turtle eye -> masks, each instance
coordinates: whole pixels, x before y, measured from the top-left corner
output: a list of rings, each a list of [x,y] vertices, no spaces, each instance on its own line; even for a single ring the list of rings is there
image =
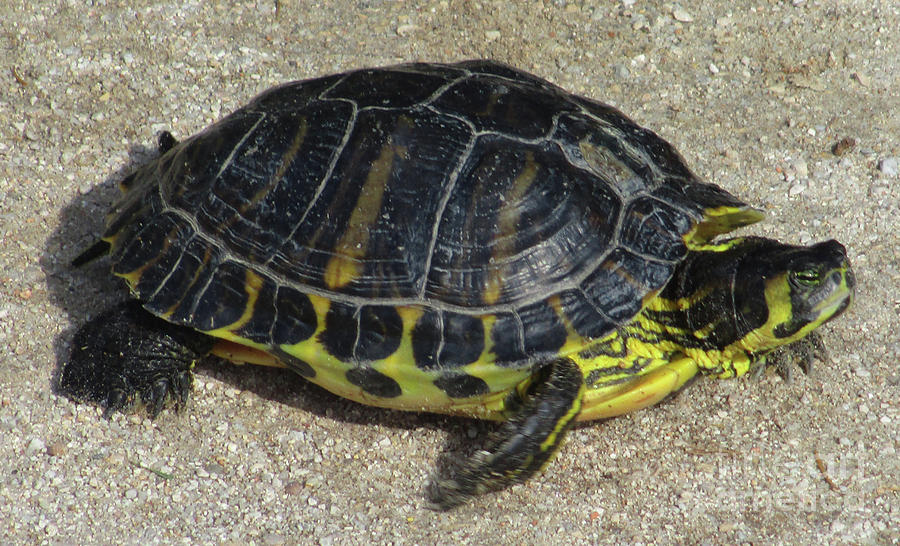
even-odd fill
[[[819,275],[816,269],[807,269],[794,272],[792,278],[796,283],[805,286],[816,286],[819,282]]]

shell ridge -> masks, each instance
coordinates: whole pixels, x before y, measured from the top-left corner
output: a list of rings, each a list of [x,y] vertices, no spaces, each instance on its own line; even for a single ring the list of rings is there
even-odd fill
[[[301,216],[278,247],[261,265],[267,267],[271,262],[280,252],[288,242],[292,241],[298,230],[303,224],[311,210],[313,209],[330,180],[335,168],[343,153],[354,127],[358,114],[358,109],[356,103],[352,101],[344,99],[330,99],[349,102],[353,108],[352,113],[345,126],[344,133],[340,144],[336,149],[331,158],[329,165],[318,186],[315,193]]]
[[[424,301],[431,269],[431,264],[433,259],[438,237],[440,232],[440,228],[446,208],[451,198],[458,181],[463,168],[471,154],[478,139],[474,134],[470,138],[465,149],[458,159],[454,169],[447,178],[447,187],[441,197],[433,224],[431,238],[427,249],[426,260],[423,269],[423,275],[419,286],[416,290],[417,295],[417,299]]]

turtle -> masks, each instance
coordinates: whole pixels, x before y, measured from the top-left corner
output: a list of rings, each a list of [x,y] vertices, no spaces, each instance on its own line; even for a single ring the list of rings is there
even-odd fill
[[[105,415],[144,406],[154,418],[165,407],[187,405],[195,362],[211,354],[235,362],[285,367],[337,395],[366,405],[499,421],[495,432],[452,475],[430,482],[429,498],[439,510],[455,507],[480,494],[523,482],[546,466],[576,422],[610,418],[661,402],[700,375],[729,379],[760,368],[781,346],[818,346],[813,330],[842,313],[853,300],[855,280],[845,248],[834,239],[804,246],[756,236],[719,237],[763,218],[763,212],[693,174],[672,145],[609,105],[571,93],[536,76],[498,62],[477,60],[453,64],[417,63],[358,70],[277,85],[203,131],[180,142],[166,131],[159,136],[159,156],[125,178],[100,239],[72,261],[77,266],[107,254],[113,274],[125,280],[133,297],[90,320],[76,331],[69,359],[60,371],[59,390],[73,398],[105,404]]]

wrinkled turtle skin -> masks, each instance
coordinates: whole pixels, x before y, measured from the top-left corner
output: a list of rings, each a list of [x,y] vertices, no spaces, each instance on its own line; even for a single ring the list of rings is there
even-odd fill
[[[112,272],[126,281],[134,298],[88,322],[76,335],[72,354],[61,375],[61,390],[75,397],[101,401],[110,413],[143,401],[154,416],[169,402],[187,402],[194,362],[210,353],[235,361],[287,367],[340,396],[374,406],[470,416],[503,421],[493,438],[454,477],[435,481],[430,494],[437,507],[450,508],[473,496],[528,479],[550,459],[575,421],[610,417],[657,403],[699,373],[725,378],[740,375],[763,362],[769,351],[807,338],[811,331],[843,311],[852,299],[855,282],[844,248],[834,240],[803,247],[755,237],[715,240],[718,235],[762,219],[762,214],[722,189],[696,179],[671,145],[607,105],[571,94],[539,78],[498,63],[477,61],[449,65],[415,64],[356,71],[282,85],[269,90],[214,125],[179,143],[167,132],[160,139],[160,156],[122,181],[123,199],[113,207],[103,239],[75,260],[78,265],[108,251]]]

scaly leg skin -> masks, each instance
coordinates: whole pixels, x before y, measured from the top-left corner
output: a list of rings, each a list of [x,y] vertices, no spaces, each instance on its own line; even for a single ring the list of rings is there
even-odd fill
[[[476,454],[454,479],[437,481],[431,485],[429,495],[436,509],[447,510],[462,504],[472,497],[523,482],[541,469],[557,451],[580,411],[585,388],[582,372],[573,361],[564,357],[550,364],[550,371],[545,380],[532,386],[532,392],[506,423],[505,422],[488,443],[487,449]]]
[[[152,418],[156,417],[166,405],[173,403],[180,408],[186,404],[192,383],[192,368],[196,361],[209,352],[213,344],[212,339],[190,328],[174,325],[154,316],[142,308],[140,302],[129,301],[105,312],[81,327],[74,337],[70,358],[61,371],[59,391],[73,398],[106,404],[104,415],[108,418],[113,412],[127,410],[139,399],[147,408]]]
[[[776,349],[764,356],[754,364],[751,370],[751,374],[754,379],[759,378],[767,367],[774,367],[779,375],[787,382],[792,381],[793,367],[795,363],[808,376],[813,370],[813,361],[817,359],[824,363],[829,362],[829,356],[821,336],[815,331],[805,337],[788,345]]]

